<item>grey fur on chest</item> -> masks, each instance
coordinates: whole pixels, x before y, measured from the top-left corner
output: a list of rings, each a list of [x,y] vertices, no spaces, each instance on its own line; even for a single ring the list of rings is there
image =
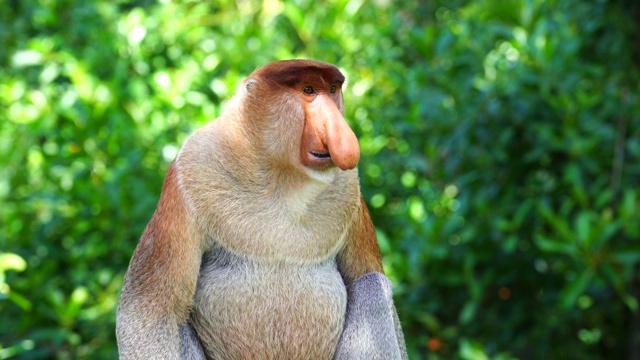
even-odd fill
[[[292,359],[299,358],[330,359],[333,355],[343,327],[346,305],[346,288],[333,259],[310,265],[279,263],[263,263],[234,255],[218,247],[205,254],[201,268],[191,313],[191,322],[209,358],[222,359]]]

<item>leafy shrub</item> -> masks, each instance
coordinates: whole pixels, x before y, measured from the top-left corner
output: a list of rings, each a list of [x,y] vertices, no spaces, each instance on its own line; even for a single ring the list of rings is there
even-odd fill
[[[638,104],[637,27],[631,15],[639,7],[631,2],[562,0],[450,1],[394,3],[336,0],[327,5],[302,0],[253,2],[47,1],[9,1],[0,12],[0,97],[0,233],[0,308],[5,326],[0,335],[0,358],[115,358],[114,315],[119,290],[130,255],[157,202],[164,173],[188,133],[216,117],[239,81],[259,65],[281,58],[306,57],[338,64],[349,75],[346,93],[347,116],[360,138],[363,156],[359,166],[363,190],[378,231],[387,274],[394,280],[396,299],[412,359],[551,358],[621,358],[633,339],[627,331],[638,316],[639,206],[640,108]]]

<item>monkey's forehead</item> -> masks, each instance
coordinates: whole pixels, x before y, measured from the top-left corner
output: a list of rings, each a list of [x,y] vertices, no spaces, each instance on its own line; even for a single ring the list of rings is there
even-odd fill
[[[330,64],[312,60],[284,60],[270,63],[263,66],[252,73],[248,78],[263,78],[277,83],[290,86],[306,82],[315,83],[336,84],[340,85],[344,83],[345,77],[335,66]]]

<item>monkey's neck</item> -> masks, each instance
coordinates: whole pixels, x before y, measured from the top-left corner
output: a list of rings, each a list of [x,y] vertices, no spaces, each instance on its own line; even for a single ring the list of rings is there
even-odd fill
[[[309,211],[310,205],[316,202],[319,196],[330,187],[341,171],[337,167],[321,170],[308,169],[300,165],[293,165],[287,161],[278,162],[260,155],[264,153],[263,144],[253,140],[258,134],[245,132],[246,126],[237,126],[245,119],[235,119],[235,121],[222,124],[228,131],[224,132],[224,137],[220,143],[220,151],[224,154],[219,160],[224,162],[224,168],[229,177],[234,179],[235,187],[253,199],[247,199],[254,202],[263,200],[272,208],[277,206],[283,209],[281,213],[289,215],[292,221],[301,221],[306,216],[314,216]]]
[[[305,172],[305,168],[271,168],[263,157],[245,153],[243,147],[252,145],[245,140],[235,142],[226,135],[226,129],[216,122],[191,135],[179,154],[176,164],[182,191],[191,211],[197,214],[196,221],[202,232],[205,247],[216,243],[235,254],[240,254],[256,261],[267,262],[280,261],[313,264],[331,259],[342,245],[344,236],[359,205],[359,190],[357,172],[353,170],[337,172],[332,182],[321,181]]]
[[[264,183],[268,185],[265,190],[265,194],[267,198],[278,201],[286,213],[292,221],[303,221],[305,217],[314,216],[311,210],[311,205],[317,202],[319,197],[331,184],[332,182],[320,181],[303,172],[290,169],[279,169],[280,171],[269,171]]]

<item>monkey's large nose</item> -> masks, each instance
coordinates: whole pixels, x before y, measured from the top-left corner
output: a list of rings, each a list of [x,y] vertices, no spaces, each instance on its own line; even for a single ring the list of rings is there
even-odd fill
[[[355,168],[358,162],[360,153],[359,145],[356,136],[348,125],[335,102],[327,96],[318,96],[314,101],[305,105],[305,123],[302,137],[301,150],[301,158],[303,165],[319,169],[334,165],[343,170],[347,170]]]
[[[332,105],[335,111],[327,116],[325,120],[326,145],[332,160],[335,165],[342,170],[347,170],[355,168],[359,160],[360,152],[358,141],[355,135],[336,106]]]

